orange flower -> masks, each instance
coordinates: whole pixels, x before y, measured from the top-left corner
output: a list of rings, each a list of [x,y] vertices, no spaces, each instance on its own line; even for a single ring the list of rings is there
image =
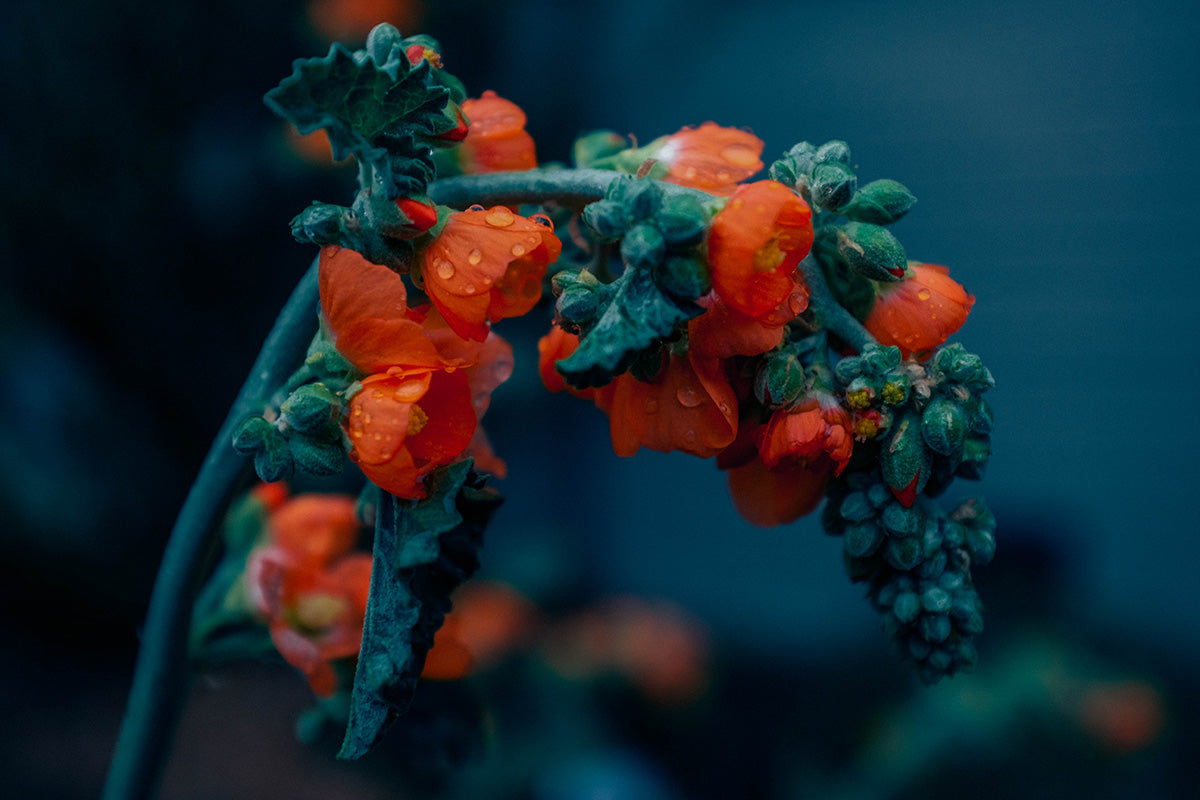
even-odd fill
[[[526,116],[520,107],[489,90],[477,99],[468,99],[462,105],[462,109],[470,121],[469,131],[459,150],[459,163],[464,172],[470,174],[532,169],[537,166],[535,142],[525,129]]]
[[[738,407],[734,391],[725,375],[721,361],[691,353],[680,355],[672,353],[658,376],[652,382],[642,382],[627,372],[595,392],[595,404],[609,415],[611,435],[615,452],[620,456],[633,456],[641,446],[661,452],[681,451],[704,458],[714,455],[729,445],[736,435]]]
[[[903,358],[915,357],[925,360],[964,324],[975,300],[962,286],[948,276],[948,267],[909,261],[907,278],[899,282],[878,285],[876,301],[863,325],[881,345],[899,347]]]
[[[469,382],[465,371],[428,371],[406,375],[403,370],[394,369],[388,372],[371,375],[362,381],[362,387],[350,400],[346,428],[352,448],[350,455],[370,481],[394,495],[412,500],[426,495],[421,479],[434,469],[457,460],[472,441],[478,423]]]
[[[802,277],[798,276],[792,290],[773,312],[760,320],[749,316],[726,305],[716,293],[712,292],[698,299],[697,303],[707,310],[689,322],[688,332],[689,348],[697,353],[718,358],[729,358],[736,355],[749,356],[759,355],[778,346],[783,340],[784,326],[807,308],[809,291]]]
[[[810,468],[818,468],[826,465],[835,469],[835,474],[839,474],[845,468],[853,449],[853,429],[850,414],[827,392],[815,392],[794,408],[777,410],[773,413],[764,430],[758,447],[759,455],[766,466],[773,468],[787,462]]]
[[[528,219],[515,214],[502,205],[488,209],[477,207],[450,215],[440,234],[424,251],[422,270],[425,290],[452,330],[461,337],[483,342],[488,332],[487,322],[521,315],[533,308],[542,295],[542,279],[549,264],[558,258],[562,247],[546,217]]]
[[[452,610],[446,614],[443,626],[436,633],[433,646],[426,659],[421,678],[436,680],[459,680],[473,670],[493,664],[509,651],[523,642],[532,631],[535,609],[526,598],[508,586],[498,583],[467,583],[455,593]]]
[[[762,141],[749,132],[720,126],[712,122],[707,122],[696,128],[684,128],[667,138],[654,156],[670,170],[664,181],[724,196],[734,193],[738,183],[762,169],[763,164],[760,158],[764,145]]]
[[[796,267],[812,246],[813,234],[810,209],[795,193],[782,184],[774,181],[761,181],[739,187],[727,204],[713,219],[708,239],[708,252],[714,290],[726,305],[760,321],[770,318],[795,290],[797,284]]]
[[[268,521],[269,543],[252,552],[246,564],[246,591],[256,609],[266,617],[272,641],[285,660],[305,673],[315,694],[326,696],[337,690],[337,679],[331,662],[356,656],[360,647],[370,579],[371,555],[351,551],[358,537],[360,523],[354,513],[354,498],[337,495],[302,495],[274,510]]]
[[[443,367],[443,361],[419,322],[409,318],[406,288],[401,277],[388,268],[371,262],[355,251],[332,245],[321,249],[319,265],[319,286],[322,312],[327,331],[336,349],[360,371],[366,374],[386,371],[389,367],[400,365],[433,369]]]

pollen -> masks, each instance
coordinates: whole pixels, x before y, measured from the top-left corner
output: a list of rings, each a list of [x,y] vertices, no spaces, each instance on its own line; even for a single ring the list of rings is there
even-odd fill
[[[761,273],[772,272],[776,271],[786,258],[786,254],[779,245],[778,237],[772,237],[769,241],[756,251],[753,259],[754,271]]]
[[[415,436],[424,428],[428,421],[428,416],[419,406],[414,404],[411,409],[408,423],[407,432],[407,436]]]

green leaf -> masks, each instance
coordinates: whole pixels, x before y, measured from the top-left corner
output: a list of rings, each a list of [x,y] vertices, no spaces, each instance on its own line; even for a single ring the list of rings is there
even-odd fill
[[[673,298],[658,288],[649,270],[628,268],[612,285],[616,287],[594,325],[582,334],[579,346],[571,356],[558,362],[556,367],[567,383],[577,388],[602,386],[624,371],[642,352],[675,334],[677,325],[702,313],[704,308],[690,302]]]
[[[483,529],[499,501],[498,494],[483,489],[468,460],[440,469],[426,478],[428,497],[418,502],[405,501],[382,492],[377,520],[371,583],[362,643],[353,687],[349,721],[339,758],[357,759],[369,752],[388,728],[408,708],[434,636],[450,606],[449,594],[476,570]]]

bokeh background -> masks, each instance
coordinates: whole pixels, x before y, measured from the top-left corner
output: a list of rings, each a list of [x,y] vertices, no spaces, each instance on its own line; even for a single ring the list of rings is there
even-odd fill
[[[920,200],[895,230],[912,258],[946,264],[978,301],[958,340],[982,357],[997,378],[995,451],[985,482],[953,490],[984,495],[999,519],[997,560],[975,576],[989,611],[979,673],[924,690],[888,649],[875,614],[842,572],[840,546],[811,519],[765,531],[740,522],[711,463],[647,452],[627,461],[612,456],[603,415],[571,398],[546,395],[536,378],[534,344],[549,322],[548,308],[502,328],[519,352],[515,377],[494,397],[488,429],[511,474],[500,486],[509,499],[489,531],[483,570],[551,608],[622,594],[667,601],[707,633],[711,688],[694,708],[666,710],[619,690],[553,683],[562,703],[532,667],[478,691],[500,735],[555,758],[509,759],[508,782],[447,790],[474,797],[718,797],[1183,796],[1186,757],[1200,744],[1200,606],[1195,488],[1198,475],[1195,222],[1200,215],[1200,18],[1190,2],[820,2],[413,0],[391,11],[405,32],[430,32],[472,95],[490,88],[524,107],[542,161],[567,161],[574,136],[601,127],[647,140],[705,120],[749,128],[765,141],[768,161],[800,139],[849,141],[862,179],[900,179]],[[286,222],[313,199],[344,203],[354,177],[304,161],[260,100],[297,58],[325,52],[328,28],[317,2],[14,2],[0,27],[0,270],[0,578],[5,658],[0,662],[1,780],[29,797],[95,797],[113,746],[154,571],[176,510],[273,317],[313,254],[291,240]],[[292,722],[309,701],[303,681],[285,668],[251,664],[200,683],[186,713],[164,797],[392,797],[415,791],[394,753],[354,767],[292,740]],[[551,729],[508,721],[555,717],[558,749],[535,743]],[[494,743],[471,780],[497,774]]]

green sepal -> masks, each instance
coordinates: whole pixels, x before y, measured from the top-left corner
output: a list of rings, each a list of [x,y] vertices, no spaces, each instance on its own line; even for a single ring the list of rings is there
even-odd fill
[[[701,314],[704,308],[689,302],[676,299],[663,292],[654,282],[651,271],[629,268],[615,281],[606,287],[612,295],[590,329],[583,330],[578,348],[569,357],[558,362],[556,367],[569,385],[579,389],[602,386],[624,371],[642,351],[675,334],[676,326]]]
[[[834,227],[838,255],[850,268],[869,279],[882,282],[896,282],[903,278],[907,265],[907,258],[903,247],[893,234],[882,226],[861,222],[851,221]]]
[[[370,590],[360,654],[355,673],[347,729],[338,758],[357,759],[369,752],[388,728],[410,705],[426,656],[450,606],[450,593],[477,569],[483,530],[499,502],[499,496],[483,487],[468,460],[441,468],[425,478],[428,496],[420,501],[406,501],[382,492],[377,519]]]
[[[916,197],[901,183],[887,178],[868,183],[856,192],[848,204],[841,208],[839,212],[854,220],[881,225],[888,225],[902,218],[916,202]]]
[[[967,432],[966,420],[961,405],[946,397],[936,397],[931,401],[922,414],[921,427],[925,443],[935,452],[944,456],[955,456],[961,452]]]
[[[552,279],[552,289],[557,294],[556,307],[556,317],[565,329],[574,333],[590,328],[603,307],[610,303],[615,291],[611,285],[601,283],[587,269],[576,272],[564,271],[556,274]]]
[[[621,238],[627,229],[628,223],[624,205],[618,201],[607,199],[603,199],[592,203],[585,207],[583,213],[583,221],[593,233],[599,242],[613,242]]]
[[[708,229],[708,215],[702,203],[694,196],[682,194],[672,194],[664,197],[654,221],[656,227],[669,247],[677,249],[695,246],[704,240]]]
[[[821,268],[830,291],[837,302],[859,321],[865,320],[869,315],[877,299],[876,284],[872,281],[845,265],[838,252],[837,225],[823,225],[816,230],[813,248],[813,253]]]

